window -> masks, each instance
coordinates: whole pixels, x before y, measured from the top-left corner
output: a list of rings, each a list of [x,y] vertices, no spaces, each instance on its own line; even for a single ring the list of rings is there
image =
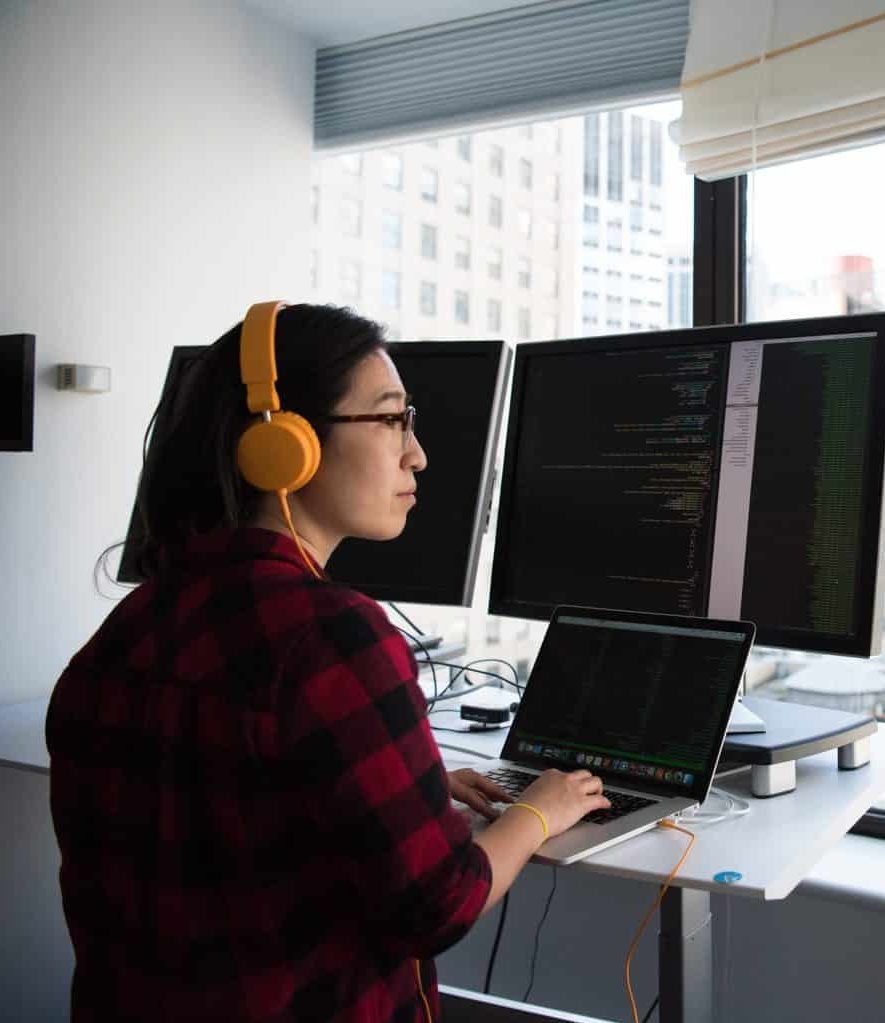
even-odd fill
[[[517,218],[519,234],[523,239],[530,240],[532,236],[532,215],[530,211],[525,209],[520,209],[517,214]]]
[[[361,264],[351,259],[345,259],[341,261],[340,274],[340,290],[342,298],[346,301],[354,301],[359,300],[361,292]]]
[[[455,198],[455,208],[456,212],[466,215],[470,215],[471,209],[471,186],[465,182],[460,181],[455,184],[454,190]]]
[[[756,171],[753,200],[748,203],[748,237],[754,246],[747,263],[748,320],[847,315],[885,310],[885,208],[881,200],[881,183],[885,178],[885,142]]]
[[[455,240],[455,255],[454,260],[456,268],[465,269],[469,269],[471,264],[471,244],[470,239],[464,236],[457,236]]]
[[[470,161],[472,157],[472,136],[468,135],[463,135],[458,137],[457,142],[457,153],[460,158],[466,161]]]
[[[362,153],[343,154],[340,159],[342,170],[351,175],[358,176],[362,175],[363,161]]]
[[[489,170],[492,175],[499,178],[503,176],[504,166],[504,152],[503,147],[497,144],[491,144],[489,148]]]
[[[520,184],[523,188],[532,189],[533,169],[532,162],[522,157],[519,162],[519,176]]]
[[[502,317],[502,305],[499,299],[488,299],[487,304],[487,330],[494,333],[498,333],[501,331]]]
[[[422,281],[420,287],[420,310],[423,316],[435,316],[437,309],[437,286],[435,282]]]
[[[552,298],[557,298],[559,293],[559,276],[556,268],[544,267],[542,278],[543,282],[543,293],[545,297]]]
[[[520,339],[525,340],[530,338],[531,334],[531,313],[529,307],[519,307],[518,312],[518,335]]]
[[[643,226],[643,210],[641,204],[633,201],[630,206],[630,227],[631,231],[641,231]]]
[[[650,181],[652,185],[658,186],[662,185],[662,125],[656,121],[651,121],[650,126],[649,155]]]
[[[610,200],[617,201],[623,201],[623,113],[619,111],[614,111],[608,114],[608,166],[607,195]]]
[[[560,175],[554,172],[547,175],[547,195],[552,201],[557,202],[560,200]]]
[[[396,309],[400,308],[401,302],[401,273],[390,270],[382,270],[382,300],[385,307],[391,309]]]
[[[316,289],[318,286],[318,254],[316,249],[310,249],[309,266],[309,281],[311,289]]]
[[[434,203],[438,201],[438,173],[436,169],[426,166],[422,168],[421,177],[421,197],[425,200],[430,201]]]
[[[384,153],[382,169],[383,181],[385,187],[395,190],[402,190],[403,186],[403,159],[401,155],[394,153]]]
[[[517,266],[517,282],[519,287],[527,289],[531,289],[531,262],[529,258],[525,256],[519,256]]]
[[[623,225],[620,218],[616,218],[608,221],[607,228],[607,247],[609,251],[616,252],[622,251],[622,229]]]
[[[402,246],[402,215],[394,211],[384,210],[382,214],[382,247],[389,249],[400,249]]]
[[[424,259],[437,260],[437,241],[438,231],[436,226],[427,224],[421,224],[421,254]]]
[[[631,130],[630,135],[630,172],[631,180],[641,182],[643,175],[643,119],[633,114],[630,119]]]
[[[467,324],[469,321],[469,295],[467,291],[455,289],[455,304],[454,308],[455,314],[455,318],[457,322]]]
[[[501,197],[492,194],[489,198],[489,225],[497,228],[501,228],[503,224],[503,203]]]
[[[586,196],[596,198],[599,194],[600,150],[600,114],[595,113],[585,116],[584,184],[584,192]]]
[[[362,201],[352,198],[346,197],[341,200],[340,213],[342,234],[349,237],[360,237],[362,232]]]
[[[317,225],[319,222],[319,217],[320,191],[318,186],[315,185],[311,187],[311,220],[312,224]]]
[[[542,323],[542,338],[549,340],[554,340],[558,338],[559,331],[558,324],[558,318],[556,314],[548,314],[544,316]]]
[[[555,251],[559,249],[559,226],[558,222],[547,218],[544,222],[544,240],[551,250]]]
[[[487,264],[488,274],[491,279],[498,280],[502,280],[503,255],[501,247],[492,246],[488,248]]]

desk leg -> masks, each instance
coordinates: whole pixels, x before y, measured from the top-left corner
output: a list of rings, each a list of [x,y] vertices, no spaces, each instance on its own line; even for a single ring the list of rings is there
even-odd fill
[[[713,1023],[712,940],[710,894],[705,891],[670,887],[664,897],[661,908],[659,942],[659,967],[660,1023]]]

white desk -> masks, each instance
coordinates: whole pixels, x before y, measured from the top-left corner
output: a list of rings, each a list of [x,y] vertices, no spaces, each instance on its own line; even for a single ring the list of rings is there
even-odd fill
[[[871,764],[853,771],[838,771],[836,749],[797,762],[798,787],[790,793],[770,799],[755,799],[749,792],[749,772],[727,778],[716,786],[751,802],[751,813],[715,824],[685,824],[698,835],[692,852],[663,901],[659,942],[660,1023],[707,1023],[712,1017],[712,960],[710,892],[768,900],[785,898],[885,790],[885,733],[881,730],[871,738]],[[647,832],[574,865],[574,870],[585,870],[641,881],[664,882],[686,846],[686,837],[664,829]],[[506,736],[506,730],[437,734],[440,745],[457,745],[497,758]],[[448,768],[482,765],[470,755],[442,749]],[[735,871],[743,875],[737,883],[725,885],[713,880],[720,871]]]

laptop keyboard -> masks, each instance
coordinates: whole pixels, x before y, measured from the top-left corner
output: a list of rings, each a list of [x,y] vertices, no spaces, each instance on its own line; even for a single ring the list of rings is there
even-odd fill
[[[657,801],[629,793],[604,789],[602,794],[611,801],[611,807],[595,810],[584,816],[582,820],[598,824],[604,824],[644,807],[654,804]],[[499,768],[483,773],[502,787],[516,800],[528,786],[537,780],[539,776],[510,768]]]

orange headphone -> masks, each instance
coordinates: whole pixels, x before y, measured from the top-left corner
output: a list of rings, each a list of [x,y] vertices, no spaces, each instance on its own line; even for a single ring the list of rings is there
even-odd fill
[[[321,460],[320,442],[312,425],[302,415],[282,410],[276,387],[275,332],[277,313],[287,305],[279,300],[251,305],[241,327],[240,353],[241,379],[247,390],[248,410],[260,417],[243,432],[238,444],[237,462],[240,473],[253,486],[261,491],[277,493],[285,519],[302,556],[314,575],[321,576],[305,553],[293,525],[286,497],[288,493],[302,489],[316,474]]]

